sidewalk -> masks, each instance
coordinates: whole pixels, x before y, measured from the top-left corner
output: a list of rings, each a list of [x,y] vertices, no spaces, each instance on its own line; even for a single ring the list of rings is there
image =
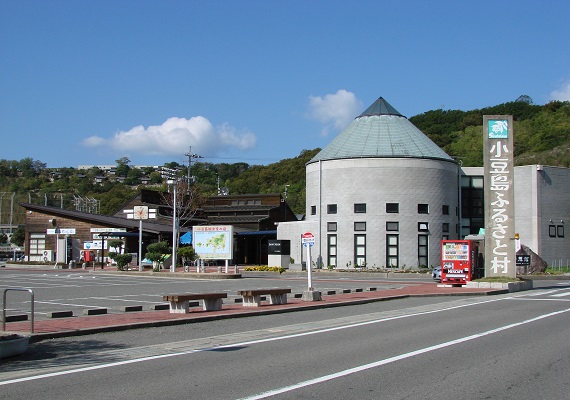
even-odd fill
[[[332,307],[345,306],[412,297],[431,296],[453,296],[501,294],[509,291],[505,290],[457,287],[440,287],[436,282],[411,282],[407,281],[405,286],[397,289],[380,290],[333,294],[322,293],[322,301],[306,302],[292,294],[288,299],[288,303],[280,305],[270,305],[267,301],[259,307],[245,307],[240,303],[224,303],[221,311],[203,311],[201,307],[193,307],[188,314],[177,314],[171,313],[167,310],[155,311],[138,311],[99,315],[81,316],[34,321],[34,333],[30,333],[31,321],[6,322],[6,333],[18,333],[31,336],[29,341],[34,342],[51,338],[73,336],[140,328],[193,323],[230,318],[240,318],[259,315],[289,312]]]

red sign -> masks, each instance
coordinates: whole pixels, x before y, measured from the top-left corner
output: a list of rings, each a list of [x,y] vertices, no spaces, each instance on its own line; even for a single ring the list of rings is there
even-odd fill
[[[303,246],[307,247],[308,246],[313,246],[315,242],[315,238],[313,234],[309,232],[305,232],[307,233],[302,234],[302,242]]]

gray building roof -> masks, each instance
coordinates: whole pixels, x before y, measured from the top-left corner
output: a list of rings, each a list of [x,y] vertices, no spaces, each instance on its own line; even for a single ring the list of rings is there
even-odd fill
[[[308,162],[312,163],[321,160],[328,160],[348,158],[368,158],[372,157],[387,158],[422,158],[439,159],[447,161],[454,160],[448,155],[405,117],[381,97],[380,97],[360,115],[322,150]]]

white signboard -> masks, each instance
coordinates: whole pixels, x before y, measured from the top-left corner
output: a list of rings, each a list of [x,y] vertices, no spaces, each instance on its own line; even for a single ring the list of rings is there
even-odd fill
[[[194,249],[200,258],[205,259],[233,259],[233,226],[229,225],[212,225],[210,226],[193,226],[193,237]]]
[[[84,250],[98,250],[107,249],[107,242],[105,239],[104,243],[104,247],[101,240],[96,240],[98,241],[85,241],[84,244]]]
[[[91,228],[90,231],[92,233],[111,232],[126,232],[126,228]]]
[[[47,229],[47,234],[50,235],[58,234],[65,235],[75,235],[76,233],[76,228],[55,228],[53,229]]]

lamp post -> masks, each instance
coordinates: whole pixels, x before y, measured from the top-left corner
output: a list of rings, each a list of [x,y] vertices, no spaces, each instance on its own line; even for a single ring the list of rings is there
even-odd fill
[[[55,218],[49,220],[49,223],[55,228],[56,240],[56,252],[54,269],[58,269],[59,246],[59,229],[57,221]]]
[[[172,180],[168,182],[173,184],[173,225],[172,253],[171,272],[175,272],[176,266],[177,242],[177,186],[177,182]]]

